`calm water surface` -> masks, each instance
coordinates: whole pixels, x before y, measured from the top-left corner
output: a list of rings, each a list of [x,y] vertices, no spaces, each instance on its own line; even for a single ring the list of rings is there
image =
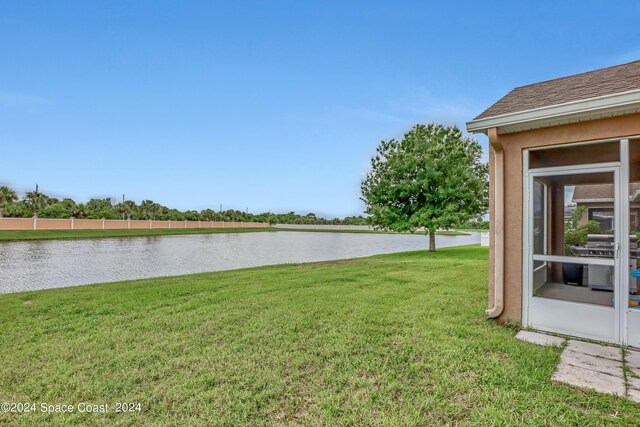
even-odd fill
[[[315,232],[282,232],[241,233],[123,238],[109,238],[90,240],[60,240],[17,242],[0,242],[0,293],[5,293],[82,285],[86,284],[234,269],[274,264],[324,261],[422,249],[426,248],[427,238],[423,235],[370,234]],[[442,247],[473,244],[481,242],[479,232],[464,236],[437,236],[437,246]]]

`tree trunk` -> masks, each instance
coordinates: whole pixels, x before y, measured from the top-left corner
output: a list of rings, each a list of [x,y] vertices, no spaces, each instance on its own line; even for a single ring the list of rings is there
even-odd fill
[[[429,252],[435,252],[436,250],[436,240],[435,235],[436,237],[435,230],[436,229],[431,229],[428,231],[429,237]]]

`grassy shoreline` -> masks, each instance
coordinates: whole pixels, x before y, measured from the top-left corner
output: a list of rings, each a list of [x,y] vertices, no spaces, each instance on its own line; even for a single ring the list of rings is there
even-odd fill
[[[88,239],[118,237],[139,237],[152,236],[175,235],[206,234],[229,233],[256,232],[265,232],[276,231],[272,228],[264,227],[262,228],[225,228],[191,229],[138,229],[90,230],[24,230],[8,231],[4,230],[0,231],[0,241],[48,240],[55,239]]]
[[[283,228],[279,228],[275,227],[275,230],[280,231],[312,232],[323,232],[346,233],[350,233],[381,234],[405,234],[424,235],[424,232],[407,233],[390,231],[376,230],[350,230],[328,229],[303,229]],[[444,230],[440,231],[436,231],[436,235],[453,236],[469,235],[469,233],[463,231],[455,230]]]
[[[551,383],[550,377],[559,359],[559,349],[532,345],[513,338],[514,330],[486,320],[488,249],[473,246],[442,249],[435,253],[418,251],[330,262],[277,266],[0,295],[0,397],[3,401],[65,403],[89,402],[113,405],[115,401],[141,402],[141,414],[88,414],[0,413],[1,425],[204,425],[213,423],[227,425],[640,425],[638,405],[624,398]]]
[[[399,233],[371,230],[330,230],[308,229],[292,229],[269,227],[262,227],[260,228],[219,228],[197,229],[135,229],[129,230],[125,229],[105,230],[22,230],[10,231],[4,230],[0,231],[0,242],[7,241],[45,240],[60,239],[86,239],[132,237],[158,236],[171,235],[213,234],[222,233],[265,232],[287,231],[285,232],[323,232],[348,233],[398,234]],[[467,233],[456,231],[438,231],[437,235],[467,235]]]

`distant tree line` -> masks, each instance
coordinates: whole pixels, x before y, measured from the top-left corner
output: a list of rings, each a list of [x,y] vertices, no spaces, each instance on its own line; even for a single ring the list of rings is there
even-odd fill
[[[164,206],[151,200],[144,200],[139,204],[131,200],[117,201],[111,198],[97,199],[92,199],[85,203],[78,203],[69,198],[60,199],[48,196],[38,190],[28,192],[22,197],[9,187],[0,185],[0,217],[28,218],[33,217],[50,218],[103,219],[166,220],[182,221],[186,220],[252,222],[261,222],[291,224],[323,224],[344,225],[367,224],[367,219],[362,216],[354,216],[342,218],[328,219],[317,217],[313,212],[303,216],[292,212],[284,214],[268,212],[256,214],[235,210],[215,211],[211,209],[182,211]]]

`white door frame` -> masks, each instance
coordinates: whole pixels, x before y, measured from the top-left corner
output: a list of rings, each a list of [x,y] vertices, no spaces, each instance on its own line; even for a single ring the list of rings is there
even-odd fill
[[[634,347],[640,347],[640,309],[628,307],[628,300],[630,281],[629,250],[630,252],[629,238],[630,226],[629,222],[630,208],[629,190],[630,184],[630,173],[631,167],[630,163],[629,148],[630,138],[620,139],[620,157],[621,161],[620,174],[621,179],[620,186],[620,193],[625,196],[620,198],[620,207],[622,215],[620,222],[620,227],[623,232],[623,236],[620,247],[621,251],[620,262],[621,279],[620,290],[622,300],[620,306],[623,312],[620,317],[620,325],[622,333],[621,344],[628,345]],[[640,144],[636,135],[634,144]]]
[[[574,334],[571,326],[567,329],[563,328],[564,322],[569,325],[572,321],[585,322],[599,317],[606,321],[595,324],[587,330],[580,331],[576,329],[575,334],[585,338],[621,343],[627,342],[626,317],[621,314],[627,312],[628,279],[620,267],[629,262],[619,262],[628,258],[628,239],[621,239],[623,227],[623,211],[628,217],[628,196],[626,200],[627,209],[625,211],[622,194],[628,194],[628,170],[626,183],[627,193],[622,193],[622,179],[626,173],[622,165],[626,157],[628,162],[628,150],[625,157],[621,147],[621,161],[595,164],[576,165],[533,169],[529,170],[529,149],[524,149],[523,154],[523,256],[522,322],[526,326],[532,326],[558,333]],[[534,255],[531,248],[532,224],[531,212],[532,206],[531,188],[535,177],[595,173],[601,172],[613,173],[615,194],[614,213],[615,228],[614,232],[615,250],[613,259],[591,258],[581,258],[546,255]],[[614,307],[601,306],[533,297],[533,259],[539,261],[607,265],[612,265],[614,269],[614,292],[615,298]],[[533,319],[539,316],[533,310],[541,310],[545,307],[545,318],[550,319],[548,324],[543,326],[534,324]],[[568,310],[572,313],[572,317],[562,316]],[[552,318],[554,313],[559,313],[557,319]],[[556,322],[563,326],[554,326]]]

